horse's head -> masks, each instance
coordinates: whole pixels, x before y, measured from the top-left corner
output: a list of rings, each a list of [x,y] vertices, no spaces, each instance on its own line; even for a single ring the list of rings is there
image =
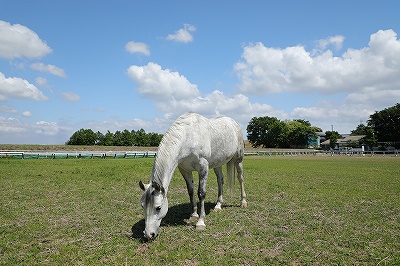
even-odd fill
[[[145,225],[144,236],[149,240],[156,238],[161,221],[166,215],[168,210],[168,202],[164,188],[161,184],[154,181],[150,184],[143,184],[140,180],[139,184],[140,188],[144,191],[144,193],[141,199],[141,206],[143,207],[145,215]]]

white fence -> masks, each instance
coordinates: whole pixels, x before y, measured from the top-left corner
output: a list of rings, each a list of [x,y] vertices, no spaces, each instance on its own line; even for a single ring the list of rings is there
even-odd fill
[[[93,152],[89,151],[84,152],[78,151],[59,151],[55,152],[51,151],[50,152],[42,151],[0,151],[0,157],[12,158],[31,159],[57,159],[62,158],[66,159],[71,158],[103,158],[101,159],[110,158],[156,158],[156,152],[144,151],[114,152],[110,151],[106,152],[102,152],[96,151]]]
[[[316,155],[322,156],[326,155],[333,156],[397,156],[400,154],[400,150],[380,151],[372,151],[350,150],[343,151],[337,150],[328,151],[316,150],[289,150],[291,151],[283,150],[274,150],[272,151],[263,151],[245,152],[245,155],[262,156],[300,156],[309,155],[318,156]]]
[[[110,158],[156,158],[156,152],[152,151],[136,151],[118,152],[110,151],[106,152],[98,151],[24,151],[14,151],[4,150],[0,152],[0,158],[10,158],[33,159],[58,159],[62,158],[66,159],[71,158],[99,158],[103,159]],[[400,150],[380,151],[341,151],[335,150],[331,151],[311,150],[266,150],[262,151],[246,151],[244,156],[399,156]]]

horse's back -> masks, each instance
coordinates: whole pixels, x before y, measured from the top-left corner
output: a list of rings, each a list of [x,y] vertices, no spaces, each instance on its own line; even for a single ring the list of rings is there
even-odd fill
[[[195,161],[201,158],[205,158],[208,162],[210,168],[214,168],[219,167],[231,160],[234,156],[239,157],[243,156],[243,138],[240,126],[232,119],[228,117],[223,117],[208,119],[196,113],[186,113],[177,119],[176,123],[180,123],[184,132],[185,145],[182,146],[181,155],[185,154],[185,158],[181,158],[181,164],[185,165],[185,168],[189,167],[187,163]]]
[[[210,128],[210,137],[212,141],[212,146],[216,149],[224,148],[224,149],[233,151],[240,147],[243,143],[243,138],[242,131],[240,125],[236,121],[231,118],[227,117],[218,117],[220,118],[211,119],[209,120],[211,125]]]

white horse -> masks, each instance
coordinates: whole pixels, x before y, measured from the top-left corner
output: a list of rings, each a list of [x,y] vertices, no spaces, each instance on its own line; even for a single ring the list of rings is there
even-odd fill
[[[166,216],[168,209],[167,193],[172,176],[177,166],[186,182],[192,208],[191,221],[197,220],[196,229],[201,230],[205,229],[205,211],[204,202],[206,194],[206,185],[208,174],[208,170],[213,168],[217,176],[218,186],[218,200],[214,210],[220,210],[223,199],[222,192],[223,180],[222,165],[227,164],[228,185],[233,183],[235,167],[241,188],[241,207],[247,207],[246,194],[244,190],[242,160],[243,162],[244,145],[241,127],[232,119],[227,117],[222,117],[214,119],[207,119],[199,114],[187,113],[178,118],[172,125],[163,137],[159,146],[150,179],[150,184],[139,183],[141,189],[145,191],[141,199],[141,203],[145,213],[145,225],[144,236],[149,240],[155,239],[162,219]],[[197,171],[199,175],[198,195],[200,203],[200,212],[197,214],[197,205],[194,193],[193,171]]]

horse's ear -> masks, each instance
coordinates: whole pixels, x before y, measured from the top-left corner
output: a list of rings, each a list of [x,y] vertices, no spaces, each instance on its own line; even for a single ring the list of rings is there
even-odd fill
[[[157,182],[153,181],[152,183],[152,187],[157,191],[160,192],[165,193],[165,190],[162,185]]]
[[[139,183],[139,187],[144,191],[146,191],[150,185],[151,184],[143,184],[143,183],[141,180]]]

